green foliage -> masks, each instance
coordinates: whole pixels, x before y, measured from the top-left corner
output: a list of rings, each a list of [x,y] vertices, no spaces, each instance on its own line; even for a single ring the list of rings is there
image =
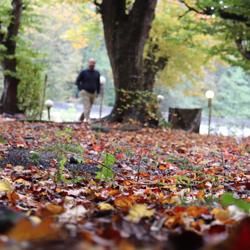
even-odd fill
[[[29,160],[34,164],[38,165],[39,162],[41,158],[40,159],[40,154],[39,153],[35,151],[31,151],[29,154]]]
[[[226,116],[236,114],[241,117],[250,117],[249,104],[247,94],[249,90],[249,78],[243,70],[234,68],[217,72],[212,67],[214,63],[216,68],[224,67],[220,61],[208,61],[211,57],[216,55],[234,65],[239,65],[246,68],[249,63],[244,60],[235,44],[235,36],[244,37],[246,46],[249,46],[249,30],[244,23],[221,19],[218,10],[220,6],[219,0],[201,0],[199,7],[194,0],[187,1],[193,6],[199,9],[209,6],[214,6],[216,10],[215,16],[202,16],[193,12],[183,15],[186,9],[176,1],[159,1],[153,28],[145,52],[147,58],[147,50],[156,43],[159,47],[155,53],[155,61],[164,56],[168,60],[165,68],[157,76],[157,83],[156,92],[163,94],[167,97],[162,106],[166,110],[169,106],[186,107],[203,107],[206,112],[206,101],[203,97],[205,89],[214,84],[217,92],[214,102],[213,115]],[[57,1],[25,0],[25,7],[20,35],[18,39],[18,53],[17,57],[20,62],[18,68],[18,75],[22,82],[19,87],[19,95],[20,107],[26,110],[31,117],[37,115],[41,101],[45,71],[48,75],[48,84],[46,94],[46,98],[63,101],[68,101],[74,94],[75,87],[74,82],[81,68],[85,67],[88,58],[93,57],[97,59],[97,69],[108,79],[105,87],[104,104],[110,106],[114,105],[114,91],[111,68],[106,51],[101,21],[90,1],[78,0],[68,0],[69,4],[61,4],[66,1]],[[247,15],[249,14],[249,1],[224,0],[224,4],[232,12]],[[3,24],[2,30],[6,33],[6,28],[10,20],[9,12],[11,0],[3,0],[0,4],[0,20]],[[0,43],[0,59],[4,57],[5,47]],[[133,1],[127,1],[128,9],[132,7]],[[0,76],[0,85],[4,82]],[[221,76],[213,79],[213,75]],[[144,101],[151,98],[143,97]],[[153,109],[152,105],[149,109]]]
[[[172,124],[169,122],[167,122],[165,118],[160,118],[159,125],[160,127],[165,128],[172,128]]]
[[[174,163],[182,170],[191,170],[193,171],[197,168],[191,164],[187,158],[183,158],[171,156],[168,158],[167,157],[167,162]]]
[[[6,140],[1,134],[0,136],[0,144],[4,144],[8,142]]]
[[[56,182],[65,182],[64,172],[66,161],[67,163],[67,159],[65,156],[64,158],[60,160],[58,166],[56,176]]]
[[[99,166],[100,168],[96,175],[96,179],[105,180],[109,180],[114,178],[114,171],[112,170],[112,166],[115,164],[116,160],[114,156],[114,155],[108,153],[104,155],[104,160],[103,164]]]
[[[23,0],[23,4],[25,7],[23,10],[21,20],[20,29],[19,33],[17,37],[13,37],[10,39],[15,39],[17,43],[17,47],[15,57],[17,61],[17,67],[16,72],[3,72],[3,75],[11,74],[20,79],[20,83],[18,87],[18,100],[19,108],[23,111],[25,111],[27,115],[33,119],[37,117],[41,109],[41,99],[43,88],[45,66],[42,62],[42,55],[38,53],[36,49],[32,45],[31,40],[29,36],[30,32],[34,32],[34,31],[39,29],[41,22],[40,16],[36,14],[36,8],[40,1],[38,0],[27,1]],[[10,11],[11,7],[11,1],[7,0],[1,2],[0,9],[0,20],[1,26],[0,32],[6,36],[8,27],[10,23],[11,19]],[[4,44],[0,44],[0,63],[7,56],[6,51]]]
[[[240,66],[245,68],[249,70],[250,66],[249,62],[250,48],[250,30],[249,26],[250,18],[250,2],[247,0],[225,0],[221,1],[213,0],[194,0],[190,1],[184,1],[194,8],[200,13],[195,15],[200,19],[206,21],[200,31],[204,33],[209,33],[214,36],[225,42],[218,45],[214,45],[211,51],[211,54],[218,55],[224,60],[235,66]],[[237,46],[236,40],[239,42],[240,46]],[[204,12],[204,15],[199,14]]]
[[[179,176],[176,176],[177,184],[178,185],[184,185],[188,187],[190,187],[191,183],[191,179],[184,175],[182,176],[177,175]]]
[[[209,59],[210,57],[208,49],[211,43],[216,43],[216,40],[208,34],[203,34],[198,31],[198,27],[202,25],[201,21],[196,19],[194,15],[190,15],[179,18],[184,13],[178,2],[168,1],[161,1],[158,5],[155,19],[150,34],[150,38],[146,44],[145,57],[153,57],[150,53],[154,47],[154,55],[156,64],[151,67],[157,67],[157,61],[162,58],[166,60],[167,62],[164,68],[158,70],[158,82],[169,87],[174,87],[178,84],[188,81],[193,83],[200,84],[204,74],[205,66],[209,67]],[[194,29],[190,29],[190,25],[194,26]]]
[[[237,114],[237,117],[250,118],[250,109],[249,111],[250,101],[249,97],[250,89],[250,75],[245,73],[242,69],[238,67],[233,67],[235,68],[230,68],[226,70],[221,69],[219,72],[220,76],[216,82],[215,88],[216,92],[214,103],[214,114],[218,116],[222,116],[235,117],[235,114]]]
[[[209,88],[213,89],[215,93],[215,97],[213,101],[213,110],[212,112],[213,116],[222,117],[237,118],[235,117],[246,119],[250,118],[250,112],[249,108],[250,102],[249,96],[250,90],[250,75],[240,67],[230,67],[216,63],[217,69],[215,72],[207,71],[206,76],[202,82],[201,86],[195,86],[188,82],[170,89],[165,86],[156,85],[155,92],[165,96],[165,99],[161,105],[162,110],[166,112],[169,107],[190,108],[203,108],[203,114],[207,115],[208,111],[207,106],[207,100],[204,95],[205,91]]]
[[[18,55],[18,64],[17,73],[20,79],[20,83],[18,87],[18,97],[19,105],[20,109],[25,111],[27,115],[31,118],[37,118],[40,112],[41,112],[42,96],[44,85],[44,77],[45,79],[44,72],[45,68],[43,64],[36,61],[39,59],[36,53],[33,52],[24,48]]]
[[[55,134],[57,138],[58,137],[66,139],[64,140],[69,144],[64,144],[64,146],[69,147],[71,148],[71,146],[70,142],[72,138],[73,131],[72,128],[69,128],[67,127],[62,130],[57,130]],[[75,145],[71,145],[74,147],[71,149],[75,149],[74,148]]]
[[[241,199],[238,199],[234,198],[233,194],[231,193],[225,193],[221,196],[220,201],[223,206],[227,206],[234,205],[236,206],[247,213],[249,213],[250,211],[250,203],[245,201]]]

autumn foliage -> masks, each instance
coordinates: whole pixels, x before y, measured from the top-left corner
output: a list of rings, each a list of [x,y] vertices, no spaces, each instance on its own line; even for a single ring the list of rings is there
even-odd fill
[[[1,122],[0,131],[0,160],[1,168],[0,191],[0,234],[0,243],[3,248],[7,244],[19,244],[26,241],[29,249],[38,245],[42,248],[51,247],[69,246],[73,249],[136,249],[149,247],[149,249],[185,249],[211,249],[244,250],[249,249],[249,191],[250,143],[249,138],[243,139],[214,136],[204,136],[166,129],[155,129],[145,128],[132,131],[126,131],[124,125],[107,125],[109,130],[102,132],[96,128],[91,129],[79,124],[30,123],[22,122]]]

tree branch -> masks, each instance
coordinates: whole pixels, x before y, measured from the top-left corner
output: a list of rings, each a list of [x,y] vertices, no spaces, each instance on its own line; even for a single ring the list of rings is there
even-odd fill
[[[198,14],[211,16],[212,15],[217,14],[223,19],[229,20],[242,22],[246,24],[248,26],[250,26],[250,17],[234,13],[227,11],[229,10],[223,9],[217,9],[210,7],[200,10],[190,5],[184,0],[178,0],[185,5],[188,10],[181,17],[192,11]]]
[[[93,0],[94,4],[99,7],[101,7],[101,3],[98,2],[98,0]]]
[[[93,0],[93,2],[95,5],[98,13],[101,13],[102,5],[103,4],[97,1],[99,0]]]
[[[220,9],[218,11],[220,17],[224,19],[236,21],[242,22],[248,24],[246,25],[250,25],[250,17],[248,17],[246,16],[233,13],[228,12],[224,11],[226,10]]]
[[[183,3],[188,10],[188,11],[184,12],[186,13],[187,12],[187,13],[192,11],[197,13],[200,14],[205,14],[201,11],[200,11],[187,3],[185,0],[178,0],[182,3]]]

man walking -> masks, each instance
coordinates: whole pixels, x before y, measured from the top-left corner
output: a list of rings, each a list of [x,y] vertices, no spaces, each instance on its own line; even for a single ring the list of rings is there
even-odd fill
[[[88,62],[88,68],[82,71],[81,72],[77,78],[76,82],[77,88],[78,86],[79,93],[83,100],[84,110],[80,118],[80,122],[85,120],[88,124],[90,121],[90,115],[91,109],[95,100],[97,96],[100,92],[100,74],[96,69],[95,71],[95,66],[96,62],[92,57]]]

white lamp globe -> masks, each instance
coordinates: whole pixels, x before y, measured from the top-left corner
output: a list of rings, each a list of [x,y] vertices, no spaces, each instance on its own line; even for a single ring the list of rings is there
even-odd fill
[[[49,99],[45,101],[45,106],[48,108],[50,108],[54,106],[54,102],[51,100]]]
[[[106,81],[106,78],[104,76],[100,76],[100,83],[103,85],[105,85]]]
[[[205,94],[206,98],[209,99],[213,99],[214,97],[214,92],[211,90],[207,90]]]
[[[161,102],[165,99],[163,95],[158,95],[157,98],[158,102]]]

